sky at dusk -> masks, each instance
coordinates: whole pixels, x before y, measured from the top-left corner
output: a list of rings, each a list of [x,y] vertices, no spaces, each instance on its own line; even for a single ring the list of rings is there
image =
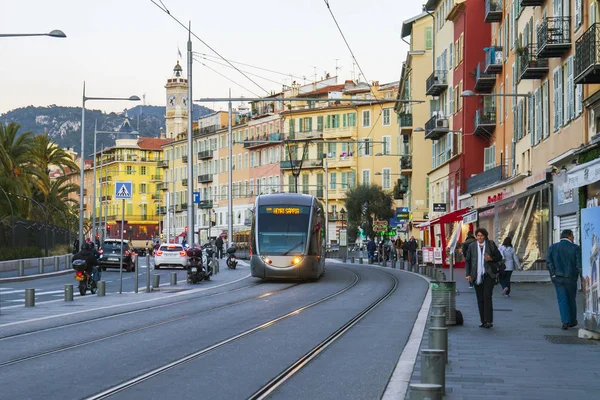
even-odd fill
[[[180,50],[185,71],[187,31],[149,0],[0,0],[0,34],[15,33],[45,33],[57,28],[68,34],[66,39],[43,37],[0,38],[0,114],[16,108],[30,105],[45,106],[53,104],[65,106],[81,106],[82,82],[86,80],[86,95],[94,97],[127,97],[131,95],[146,95],[146,104],[165,105],[164,83],[171,75]],[[260,76],[249,75],[258,85],[228,66],[196,38],[192,40],[193,50],[198,52],[193,71],[193,98],[226,97],[230,87],[234,96],[263,96],[268,92],[281,90],[283,84],[310,82],[329,74],[339,76],[338,83],[359,75],[358,67],[354,67],[351,56],[323,0],[297,0],[216,1],[162,0],[171,13],[185,24],[191,20],[193,32],[227,59],[271,70],[277,73],[257,69],[234,63],[240,70]],[[402,21],[421,13],[421,0],[329,0],[329,4],[367,79],[384,83],[398,80],[408,47],[400,38]],[[108,111],[119,111],[133,104],[103,101],[86,103],[86,107]],[[230,82],[219,73],[236,82]]]

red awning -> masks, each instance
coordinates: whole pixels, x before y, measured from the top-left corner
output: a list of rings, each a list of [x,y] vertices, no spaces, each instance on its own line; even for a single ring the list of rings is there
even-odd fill
[[[469,208],[463,208],[465,209],[458,210],[451,212],[445,214],[437,218],[430,221],[431,226],[432,225],[437,223],[441,223],[454,222],[461,221],[464,214],[465,214],[472,209]]]
[[[183,232],[177,236],[181,237],[185,237],[187,236],[187,232],[183,231],[185,232]]]

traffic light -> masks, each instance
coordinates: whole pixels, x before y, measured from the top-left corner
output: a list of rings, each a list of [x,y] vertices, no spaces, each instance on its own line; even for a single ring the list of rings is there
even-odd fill
[[[106,226],[106,231],[109,231],[110,230],[110,226],[108,223]]]

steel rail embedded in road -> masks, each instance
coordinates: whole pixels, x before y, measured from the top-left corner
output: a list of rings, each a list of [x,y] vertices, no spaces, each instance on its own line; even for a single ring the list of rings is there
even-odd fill
[[[291,365],[279,375],[270,381],[247,399],[251,400],[260,400],[265,399],[271,395],[275,390],[293,376],[333,343],[340,338],[349,330],[380,304],[393,294],[398,285],[398,278],[392,275],[386,274],[392,277],[393,283],[388,291],[382,296],[368,306],[362,311],[320,343]]]
[[[135,328],[124,330],[119,332],[80,342],[60,347],[24,357],[18,358],[4,362],[0,362],[0,368],[58,353],[114,338],[141,331],[155,327],[175,322],[195,316],[206,313],[259,299],[282,292],[291,288],[300,285],[297,283],[287,287],[248,298],[242,300],[236,301],[186,314],[178,317],[174,317],[161,321]],[[231,293],[243,289],[242,287],[234,290],[211,295],[212,296],[220,295],[226,293]],[[178,303],[188,302],[190,300],[186,300]]]
[[[360,277],[357,273],[351,272],[356,276],[352,283],[336,292],[283,315],[268,321],[229,338],[186,356],[133,378],[113,387],[92,396],[86,398],[86,400],[97,400],[104,399],[135,386],[143,382],[200,357],[210,352],[242,338],[267,328],[275,324],[298,314],[335,297],[345,292],[355,286],[360,281]]]

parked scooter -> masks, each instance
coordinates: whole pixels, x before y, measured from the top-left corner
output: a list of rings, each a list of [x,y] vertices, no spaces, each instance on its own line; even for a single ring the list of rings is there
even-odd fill
[[[208,274],[206,269],[202,261],[202,249],[198,248],[188,248],[187,251],[188,262],[187,269],[187,282],[194,284],[201,282],[203,280],[210,280],[210,274]]]
[[[88,289],[92,294],[95,294],[97,290],[97,283],[101,278],[101,273],[98,267],[94,266],[90,268],[85,260],[78,259],[72,262],[72,267],[76,272],[75,279],[80,282],[78,286],[81,297],[85,295]]]
[[[215,268],[213,264],[214,264],[218,263],[218,259],[217,261],[214,256],[215,253],[211,244],[206,244],[202,246],[202,255],[203,265],[205,265],[208,272],[209,277],[214,274]]]
[[[229,269],[236,269],[237,263],[237,259],[235,253],[237,249],[237,248],[232,246],[227,249],[228,259],[227,257],[226,263]]]

